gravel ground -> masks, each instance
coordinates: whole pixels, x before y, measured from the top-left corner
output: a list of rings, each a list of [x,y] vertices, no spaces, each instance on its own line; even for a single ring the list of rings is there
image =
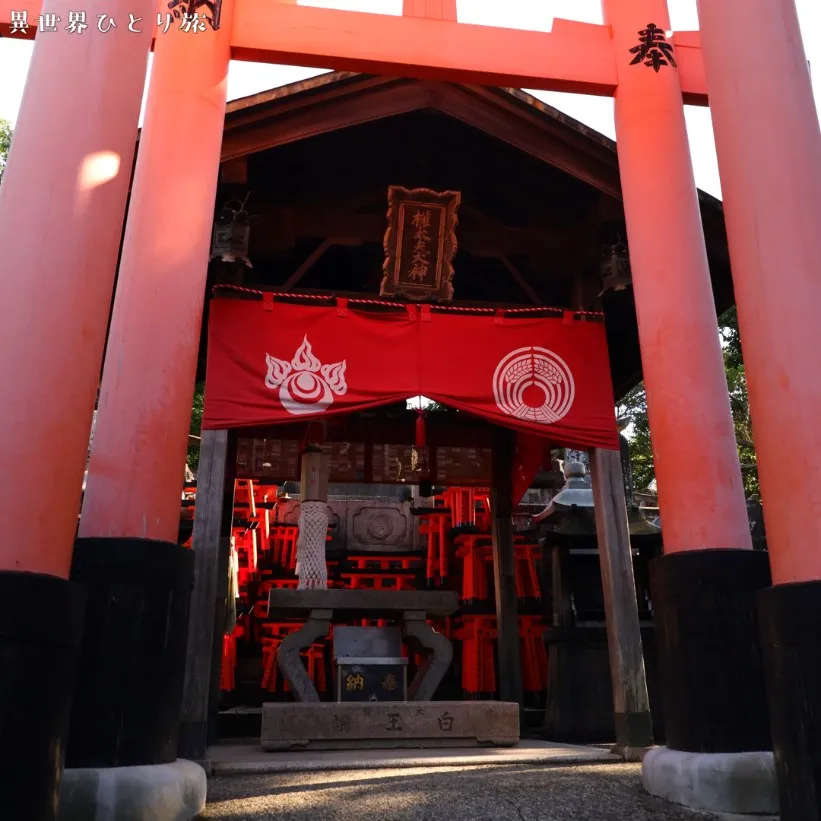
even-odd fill
[[[640,765],[620,763],[549,767],[518,765],[322,772],[291,774],[216,777],[209,779],[207,808],[201,818],[237,821],[259,821],[269,819],[292,821],[651,821],[702,821],[713,817],[692,812],[647,795],[641,788]]]

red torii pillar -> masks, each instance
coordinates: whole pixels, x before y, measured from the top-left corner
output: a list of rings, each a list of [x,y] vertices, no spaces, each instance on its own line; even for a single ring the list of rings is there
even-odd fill
[[[176,23],[157,39],[119,269],[79,533],[81,537],[154,539],[176,544],[180,519],[180,505],[208,265],[226,102],[232,3],[223,1],[219,30],[185,31]]]
[[[4,527],[0,552],[0,665],[2,672],[0,769],[3,773],[3,812],[10,818],[52,821],[55,815],[85,608],[82,588],[68,581],[88,446],[153,26],[129,32],[129,12],[148,21],[156,10],[152,0],[90,1],[82,6],[89,29],[79,34],[65,31],[74,4],[64,0],[50,0],[45,11],[56,16],[59,30],[36,39],[7,169],[0,190],[0,284],[0,382],[4,399],[0,432],[0,518]],[[97,30],[98,15],[119,20],[118,26],[104,33]]]
[[[728,236],[774,586],[759,595],[759,611],[776,767],[780,786],[780,810],[783,821],[805,821],[821,817],[821,527],[821,377],[818,364],[821,335],[817,314],[821,303],[821,257],[817,240],[821,210],[821,136],[796,10],[792,0],[723,0],[719,2],[699,1],[704,57],[724,199]]]
[[[753,552],[719,338],[697,193],[691,163],[675,51],[664,34],[670,27],[666,0],[602,0],[606,22],[612,25],[618,77],[615,105],[617,144],[643,367],[666,555],[654,561],[651,571],[660,674],[668,745],[674,749],[714,752],[767,749],[768,737],[762,672],[755,644],[754,593],[769,583],[766,555]]]
[[[130,620],[119,615],[119,623],[143,625],[134,635],[143,642],[140,650],[130,649],[125,639],[99,655],[81,706],[75,702],[75,717],[92,714],[95,702],[106,705],[105,715],[121,721],[124,741],[135,740],[128,761],[103,757],[106,766],[172,763],[176,756],[188,629],[188,601],[193,581],[194,553],[177,544],[184,468],[208,266],[226,103],[233,2],[223,0],[218,31],[206,26],[196,32],[174,25],[157,40],[129,207],[76,552],[109,584],[119,579],[133,591],[121,608],[129,608]],[[133,702],[105,689],[123,667],[126,658],[145,687],[131,686]],[[74,755],[75,747],[69,746],[69,765],[84,766],[107,753],[102,731],[98,742],[91,740]],[[136,743],[142,736],[157,740],[155,745]],[[102,636],[111,627],[103,623],[95,628]],[[156,709],[145,708],[149,696]]]

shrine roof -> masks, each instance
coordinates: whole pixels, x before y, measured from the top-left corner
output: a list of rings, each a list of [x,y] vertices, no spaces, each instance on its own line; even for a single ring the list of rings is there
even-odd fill
[[[497,88],[334,71],[229,102],[226,114],[217,205],[248,196],[251,216],[249,287],[342,295],[378,294],[381,280],[388,185],[461,191],[454,300],[460,305],[544,305],[600,310],[605,314],[615,397],[620,398],[642,379],[633,289],[614,289],[603,276],[603,255],[613,236],[626,236],[616,142],[518,88]],[[720,315],[734,304],[722,204],[715,197],[699,192],[715,305]],[[199,366],[204,367],[205,335]]]
[[[331,92],[337,88],[349,85],[353,88],[359,85],[363,91],[372,85],[362,86],[367,81],[396,82],[395,78],[388,78],[348,71],[328,71],[313,77],[280,86],[230,101],[227,105],[226,114],[227,128],[234,119],[240,120],[249,109],[255,109],[254,118],[258,120],[258,114],[269,108],[274,117],[277,105],[298,96],[312,96],[321,97],[324,91]],[[616,153],[616,141],[577,120],[521,89],[509,87],[487,87],[482,89],[501,98],[508,97],[519,101],[535,112],[613,153],[614,157]],[[699,199],[704,203],[723,212],[721,200],[698,188]],[[423,84],[421,80],[406,79],[399,82]]]

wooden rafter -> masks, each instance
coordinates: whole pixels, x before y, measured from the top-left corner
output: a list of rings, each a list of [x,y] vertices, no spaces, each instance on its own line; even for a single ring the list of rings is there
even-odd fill
[[[222,161],[276,147],[330,132],[426,108],[430,103],[429,91],[421,84],[404,84],[400,86],[389,85],[357,95],[349,94],[336,96],[326,102],[324,98],[314,99],[311,104],[292,108],[262,121],[258,125],[246,126],[244,122],[238,127],[226,130],[222,147]]]
[[[525,293],[534,305],[542,306],[544,303],[535,291],[526,280],[524,276],[505,254],[499,254],[496,258],[502,263],[516,282]]]
[[[621,199],[621,187],[617,163],[614,153],[598,145],[585,146],[581,140],[570,143],[567,139],[567,130],[558,123],[551,123],[518,101],[512,99],[506,100],[491,90],[462,88],[442,85],[432,94],[431,107],[503,141],[525,153],[548,164],[617,199]]]
[[[221,164],[220,173],[220,183],[231,185],[246,185],[248,180],[247,156],[245,156]]]
[[[506,253],[500,252],[480,254],[486,258],[498,259],[534,305],[540,306],[544,304],[540,297],[527,281],[524,276],[508,257]],[[462,209],[465,214],[470,215],[482,225],[482,231],[491,230],[498,227],[498,222],[474,206],[468,205]]]
[[[333,209],[314,207],[292,207],[284,210],[258,206],[255,212],[265,222],[274,226],[278,223],[286,225],[291,235],[298,237],[324,238],[329,237],[348,237],[369,243],[382,243],[386,228],[385,216],[381,215],[359,214]],[[509,227],[493,221],[478,226],[465,222],[460,223],[458,230],[460,247],[474,255],[488,257],[501,253],[529,255],[554,253],[562,247],[563,239],[543,230]],[[556,227],[559,232],[570,225],[559,223]]]
[[[338,237],[323,240],[320,244],[303,262],[286,281],[282,287],[286,291],[294,287],[304,276],[318,261],[326,252],[330,247],[339,245],[354,246],[361,244],[361,241],[355,238],[348,238]]]

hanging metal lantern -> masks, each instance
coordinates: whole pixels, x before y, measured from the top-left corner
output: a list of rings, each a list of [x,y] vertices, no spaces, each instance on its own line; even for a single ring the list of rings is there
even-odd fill
[[[426,440],[425,410],[421,406],[416,410],[415,431],[415,443],[411,453],[411,472],[415,474],[417,479],[422,480],[429,479],[430,468],[429,465],[429,451]]]
[[[242,262],[248,268],[253,267],[248,256],[250,229],[250,216],[245,208],[245,204],[238,201],[232,201],[223,206],[216,218],[212,237],[211,260],[218,259],[223,262]]]
[[[631,270],[627,246],[619,234],[615,234],[607,245],[603,246],[600,270],[602,281],[602,289],[598,296],[602,296],[607,290],[622,291],[632,284]]]

